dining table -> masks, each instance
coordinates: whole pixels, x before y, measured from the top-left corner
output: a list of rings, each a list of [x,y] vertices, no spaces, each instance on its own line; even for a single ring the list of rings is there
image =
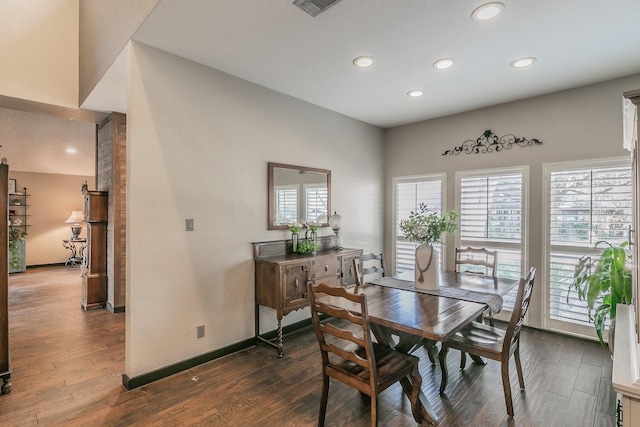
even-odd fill
[[[430,352],[435,348],[435,343],[445,341],[480,316],[488,308],[495,312],[500,311],[502,304],[502,297],[517,286],[519,280],[511,278],[501,278],[465,272],[439,271],[439,289],[429,290],[417,288],[414,281],[414,272],[410,271],[391,277],[382,277],[359,286],[358,292],[366,295],[368,315],[371,329],[379,343],[405,353],[411,353],[423,346]],[[438,416],[421,389],[418,406],[418,412],[413,414],[417,423],[425,421],[433,425],[438,424]],[[332,297],[324,296],[323,300],[349,310],[360,311],[356,304],[338,300]],[[411,379],[407,377],[400,382],[405,393],[409,397],[412,388]]]

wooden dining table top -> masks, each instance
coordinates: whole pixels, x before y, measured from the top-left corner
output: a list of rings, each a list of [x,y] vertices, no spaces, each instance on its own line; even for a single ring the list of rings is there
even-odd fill
[[[435,341],[444,341],[480,315],[487,309],[487,304],[448,297],[432,295],[409,289],[400,289],[367,283],[360,287],[359,292],[367,295],[367,308],[370,322],[388,328]],[[454,287],[474,291],[495,293],[503,296],[516,286],[518,281],[513,279],[497,278],[470,273],[460,273],[449,271],[440,271],[440,287]],[[347,309],[357,311],[360,309],[354,304],[346,303],[324,296],[323,300]],[[413,272],[393,276],[398,279],[413,281]]]

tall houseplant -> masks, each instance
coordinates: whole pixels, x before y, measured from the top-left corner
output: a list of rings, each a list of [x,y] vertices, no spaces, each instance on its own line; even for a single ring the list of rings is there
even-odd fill
[[[567,302],[572,291],[577,292],[578,298],[582,301],[586,300],[589,311],[589,319],[594,325],[600,342],[604,347],[603,333],[608,319],[615,321],[617,304],[632,304],[632,272],[627,263],[627,242],[615,246],[605,241],[598,241],[595,245],[594,249],[601,245],[607,246],[595,263],[590,256],[586,255],[579,260],[574,272],[574,281],[567,294]]]
[[[436,288],[438,284],[437,266],[432,267],[435,251],[432,245],[437,242],[444,243],[441,240],[444,233],[456,232],[458,214],[453,211],[449,211],[441,215],[428,209],[424,203],[420,203],[418,211],[411,211],[409,218],[400,222],[400,229],[405,235],[408,241],[421,244],[416,250],[416,261],[415,270],[416,286],[429,289]],[[437,263],[437,257],[435,257],[435,263]]]

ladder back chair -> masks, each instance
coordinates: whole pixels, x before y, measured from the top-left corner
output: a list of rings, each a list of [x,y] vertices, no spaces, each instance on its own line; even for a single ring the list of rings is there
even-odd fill
[[[411,380],[411,408],[415,419],[419,421],[418,402],[422,379],[418,369],[418,358],[375,343],[372,340],[365,295],[352,293],[343,288],[332,287],[322,283],[314,285],[309,281],[307,285],[312,321],[319,344],[322,362],[323,381],[318,426],[324,426],[328,398],[329,380],[333,378],[371,397],[371,426],[377,426],[378,411],[377,402],[377,394],[394,384],[400,381],[404,387],[409,385],[408,376]],[[322,301],[325,295],[348,306],[353,305],[353,311]],[[320,323],[320,315],[329,315],[332,319],[328,322]]]
[[[524,318],[528,309],[535,279],[536,269],[531,268],[526,278],[520,278],[515,305],[508,325],[506,330],[493,327],[474,321],[443,343],[439,358],[442,374],[440,393],[444,393],[448,379],[446,360],[447,353],[449,348],[454,348],[473,355],[499,361],[501,365],[502,380],[508,416],[514,417],[509,374],[509,362],[512,354],[514,357],[519,383],[521,390],[525,388],[520,356],[520,334]]]
[[[378,275],[378,277],[384,277],[386,269],[383,254],[378,254],[371,253],[360,256],[360,261],[356,258],[353,259],[353,264],[356,282],[355,293],[365,282],[365,276],[374,275]]]
[[[484,248],[474,248],[468,247],[463,249],[459,247],[455,249],[456,256],[455,261],[455,271],[459,272],[463,271],[483,274],[495,277],[496,273],[497,258],[498,256],[497,251],[490,251]],[[469,267],[466,269],[461,268],[465,265]]]
[[[496,277],[496,271],[498,255],[497,251],[490,251],[485,248],[474,248],[468,247],[463,249],[459,248],[455,248],[455,271],[459,272],[463,271],[468,273],[483,274]],[[487,312],[482,316],[488,321],[491,326],[494,326],[494,318]]]

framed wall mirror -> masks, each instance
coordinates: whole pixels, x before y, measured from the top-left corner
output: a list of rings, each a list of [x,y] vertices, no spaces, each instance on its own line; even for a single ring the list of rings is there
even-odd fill
[[[328,226],[328,217],[331,211],[331,170],[290,165],[270,162],[268,166],[268,230],[288,229],[288,224],[314,222],[324,226]]]

